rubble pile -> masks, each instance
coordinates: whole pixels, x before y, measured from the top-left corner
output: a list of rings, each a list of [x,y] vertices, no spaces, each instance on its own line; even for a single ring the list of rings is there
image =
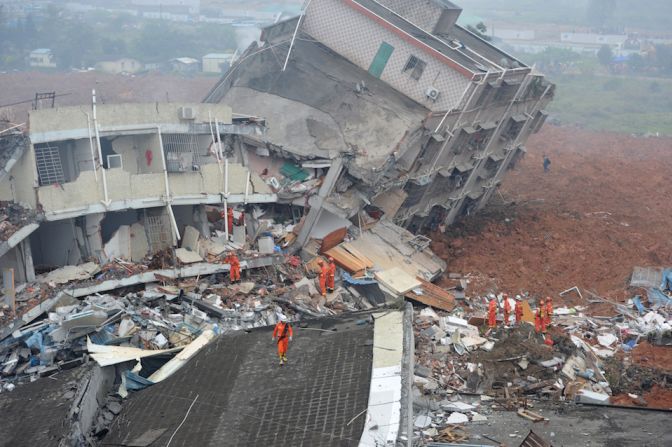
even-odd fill
[[[247,270],[245,281],[233,283],[223,274],[177,279],[166,278],[156,274],[157,281],[133,287],[88,295],[79,300],[67,293],[110,278],[122,278],[147,271],[147,266],[124,262],[98,266],[92,262],[69,270],[67,275],[60,269],[21,289],[17,297],[24,315],[41,302],[54,301],[43,319],[15,330],[0,342],[0,388],[11,389],[17,384],[52,374],[87,362],[93,345],[135,348],[148,351],[179,349],[192,342],[206,330],[216,333],[274,325],[283,314],[296,321],[303,316],[323,316],[373,307],[341,287],[323,297],[319,294],[313,277],[307,278],[304,262],[294,256],[276,255],[278,265]],[[71,280],[60,283],[65,276]]]
[[[38,221],[38,215],[35,211],[27,209],[13,202],[0,201],[0,241],[6,241],[17,231],[26,225]]]
[[[672,302],[661,302],[660,293],[669,299],[672,295],[669,285],[664,283],[644,305],[640,296],[623,305],[595,296],[591,299],[614,306],[616,317],[590,316],[590,305],[554,308],[549,328],[544,333],[535,327],[535,315],[540,303],[526,295],[516,297],[522,304],[521,320],[517,322],[512,311],[505,325],[503,314],[505,295],[468,296],[457,301],[457,306],[450,312],[428,307],[417,310],[414,321],[415,353],[414,383],[415,431],[417,438],[437,442],[460,442],[469,439],[468,424],[486,423],[493,411],[515,411],[521,417],[537,422],[548,419],[534,405],[540,401],[557,402],[561,405],[573,403],[600,405],[623,405],[672,409],[672,353],[668,345],[672,331]],[[492,299],[497,304],[497,322],[494,328],[488,324],[488,303]]]

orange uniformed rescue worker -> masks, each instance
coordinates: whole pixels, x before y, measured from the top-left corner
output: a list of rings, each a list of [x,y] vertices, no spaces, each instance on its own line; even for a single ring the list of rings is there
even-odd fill
[[[552,316],[553,310],[553,306],[552,302],[551,297],[547,297],[546,300],[546,325],[549,326],[551,325]]]
[[[318,264],[320,267],[319,283],[320,287],[320,292],[322,296],[326,296],[326,288],[328,272],[328,267],[327,267],[322,259],[318,259]]]
[[[232,252],[227,258],[227,260],[230,265],[230,280],[232,283],[240,281],[240,262],[236,254]]]
[[[287,320],[286,316],[282,315],[279,322],[275,326],[272,338],[274,341],[277,337],[277,343],[278,355],[280,359],[280,367],[287,361],[286,355],[289,341],[291,341],[293,336],[293,330],[290,323]]]
[[[514,307],[516,325],[520,325],[522,321],[523,311],[522,300],[521,298],[518,294],[516,297],[515,309]]]
[[[535,315],[535,330],[538,334],[542,329],[542,308],[544,307],[544,303],[542,299],[539,305],[537,308]]]
[[[492,297],[489,303],[488,316],[488,325],[491,329],[496,327],[496,321],[497,305],[496,301],[494,297]]]
[[[333,292],[335,288],[335,283],[336,265],[334,261],[333,257],[329,257],[328,272],[326,287],[329,292]]]
[[[505,294],[503,296],[503,303],[504,323],[505,327],[509,324],[509,320],[511,309],[509,301],[508,296],[509,295]]]
[[[229,233],[233,233],[233,225],[234,221],[233,208],[229,207],[227,211],[227,217],[228,231]]]
[[[540,312],[541,324],[542,333],[545,334],[547,329],[547,309],[545,303],[544,305],[544,300],[542,300],[541,299],[539,308]]]

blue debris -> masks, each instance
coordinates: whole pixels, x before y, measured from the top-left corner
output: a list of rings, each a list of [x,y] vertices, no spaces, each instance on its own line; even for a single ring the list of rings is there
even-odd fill
[[[634,297],[633,296],[632,300],[640,315],[642,315],[646,313],[646,309],[641,302],[641,296],[638,295]]]
[[[130,371],[125,371],[126,382],[126,386],[127,390],[141,390],[150,386],[155,383],[135,373]]]
[[[672,290],[672,268],[668,268],[663,271],[661,284],[660,289],[664,291],[667,290]]]
[[[375,279],[371,279],[367,278],[359,279],[352,278],[352,276],[346,272],[344,270],[342,273],[342,277],[343,281],[349,284],[356,285],[362,285],[377,284],[377,281]]]
[[[650,303],[654,305],[662,305],[660,306],[672,305],[672,298],[668,297],[662,290],[654,288],[648,289],[648,298]]]

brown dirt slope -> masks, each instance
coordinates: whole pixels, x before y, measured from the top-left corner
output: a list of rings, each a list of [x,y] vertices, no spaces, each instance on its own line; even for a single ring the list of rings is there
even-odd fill
[[[511,292],[528,291],[533,294],[554,295],[575,285],[611,297],[624,298],[633,266],[672,265],[672,181],[672,138],[637,138],[622,134],[600,133],[560,127],[546,126],[541,133],[531,138],[528,144],[529,152],[515,170],[509,172],[501,189],[505,203],[494,203],[483,212],[449,229],[445,236],[434,235],[433,248],[448,261],[448,272],[473,273],[472,292],[499,290]],[[544,152],[552,159],[551,171],[545,174],[541,165]]]

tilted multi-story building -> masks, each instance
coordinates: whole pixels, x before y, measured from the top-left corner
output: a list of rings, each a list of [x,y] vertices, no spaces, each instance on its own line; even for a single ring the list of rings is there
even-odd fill
[[[484,206],[500,183],[504,174],[524,153],[527,137],[541,128],[548,114],[543,110],[554,96],[554,86],[531,68],[456,23],[462,9],[445,0],[309,0],[301,16],[263,29],[260,46],[254,42],[205,98],[207,102],[224,102],[241,111],[267,117],[270,127],[265,139],[254,142],[281,156],[303,161],[318,159],[334,168],[314,200],[300,239],[306,240],[324,211],[351,220],[360,209],[379,211],[414,232],[443,223],[447,224]]]

